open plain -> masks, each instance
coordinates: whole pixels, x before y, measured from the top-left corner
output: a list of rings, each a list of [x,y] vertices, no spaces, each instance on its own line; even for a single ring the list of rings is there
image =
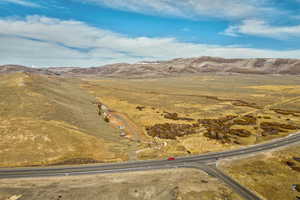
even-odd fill
[[[281,137],[300,130],[300,84],[299,77],[286,75],[281,76],[269,75],[226,75],[204,74],[200,76],[191,76],[143,79],[120,79],[85,77],[64,77],[19,72],[1,75],[0,93],[1,97],[0,117],[1,135],[0,150],[1,158],[0,163],[1,167],[46,165],[61,164],[77,164],[101,162],[117,162],[141,159],[159,159],[171,156],[178,156],[233,149],[248,145],[255,144]],[[101,110],[101,105],[105,105],[107,111]]]
[[[206,74],[208,75],[149,79],[85,79],[81,87],[88,91],[100,101],[112,109],[125,114],[140,128],[139,136],[141,143],[138,150],[139,159],[159,158],[174,155],[187,155],[236,148],[246,145],[257,144],[268,140],[285,136],[300,129],[300,82],[298,76],[252,75],[220,75]]]
[[[191,166],[206,172],[187,169],[162,170],[168,168],[187,166],[188,158],[175,158],[179,156],[198,155],[204,153],[238,149],[246,146],[258,144],[285,137],[300,130],[300,84],[299,77],[295,75],[213,74],[175,76],[155,78],[119,78],[99,77],[91,75],[73,76],[66,74],[44,73],[25,72],[12,72],[1,74],[0,85],[0,138],[0,166],[4,167],[3,178],[0,182],[0,195],[4,200],[21,199],[84,199],[87,193],[91,195],[90,199],[179,199],[236,199],[240,198],[233,190],[246,199],[273,198],[264,190],[273,191],[280,200],[283,196],[297,197],[299,186],[298,180],[299,158],[296,146],[282,152],[266,153],[264,158],[256,157],[236,163],[221,161],[221,172],[214,164],[223,158],[222,154],[217,158],[212,157],[202,164],[191,160]],[[143,162],[131,162],[113,165],[116,169],[98,163],[104,163],[145,160],[149,159],[162,161],[149,161],[155,165],[144,166]],[[292,136],[270,146],[270,149],[297,139],[297,136]],[[7,167],[48,166],[44,168],[11,169],[6,176],[5,171]],[[110,172],[132,171],[130,173],[97,175],[103,169],[103,173]],[[259,152],[261,148],[269,148],[268,144],[253,147],[253,152]],[[74,172],[71,165],[89,164],[96,163],[94,173],[91,166],[74,166]],[[161,171],[133,172],[137,170],[157,169],[162,166]],[[74,173],[97,174],[77,177],[69,176]],[[54,178],[34,178],[35,176],[58,176]],[[241,150],[232,152],[237,155],[248,152]],[[64,165],[56,169],[50,169],[54,165]],[[14,176],[18,179],[4,179],[10,175]],[[270,174],[269,181],[263,178]],[[156,162],[161,162],[161,166],[155,166]],[[26,176],[30,179],[19,179]],[[70,177],[62,178],[63,174]]]
[[[86,0],[0,0],[0,200],[300,200],[300,0]]]

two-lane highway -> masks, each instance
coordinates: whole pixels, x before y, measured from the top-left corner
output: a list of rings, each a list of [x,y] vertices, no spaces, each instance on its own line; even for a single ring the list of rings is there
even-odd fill
[[[221,152],[210,153],[194,156],[183,157],[179,157],[172,161],[164,160],[157,160],[139,161],[119,163],[103,164],[86,165],[74,166],[65,166],[43,167],[18,168],[0,169],[0,178],[32,177],[33,175],[38,176],[52,176],[61,172],[70,174],[75,175],[80,172],[89,172],[93,173],[94,171],[109,170],[132,169],[133,172],[138,168],[148,168],[166,166],[182,166],[190,164],[188,163],[200,162],[204,164],[214,162],[221,159],[252,154],[253,154],[270,150],[300,142],[300,132],[287,137],[279,139],[269,142],[252,146],[229,151]]]
[[[212,163],[216,163],[216,161],[226,158],[249,155],[274,149],[297,143],[300,143],[300,132],[287,137],[275,140],[265,143],[229,151],[210,153],[195,156],[179,157],[172,161],[164,160],[158,160],[138,161],[121,163],[103,164],[72,166],[39,167],[5,169],[5,168],[0,169],[0,178],[14,178],[37,177],[67,176],[72,175],[96,174],[99,173],[114,173],[138,171],[152,170],[173,168],[192,167],[196,165],[201,169],[223,181],[240,194],[246,199],[253,199],[255,200],[260,199],[249,191],[245,192],[247,189],[243,187],[219,171],[215,168],[209,167]]]
[[[212,176],[217,178],[222,181],[230,187],[243,198],[249,200],[261,200],[261,198],[254,193],[243,186],[239,183],[234,180],[230,177],[225,174],[214,166],[203,166],[199,165],[201,166],[196,166],[194,167],[206,172],[208,174]]]

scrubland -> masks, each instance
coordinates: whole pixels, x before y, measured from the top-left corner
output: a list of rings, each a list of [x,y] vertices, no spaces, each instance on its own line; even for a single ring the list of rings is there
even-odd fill
[[[267,199],[277,200],[290,199],[296,199],[296,196],[300,197],[300,154],[299,150],[300,146],[299,144],[276,151],[265,153],[252,157],[245,158],[232,160],[222,161],[219,165],[227,174],[231,176],[236,180],[248,188],[260,194]],[[295,188],[292,187],[294,184]]]
[[[152,140],[152,144],[140,145],[139,156],[142,159],[162,157],[173,155],[197,154],[206,152],[237,148],[244,145],[254,144],[285,136],[296,131],[300,130],[300,84],[299,77],[295,76],[251,75],[204,75],[200,76],[192,76],[150,79],[86,79],[81,86],[112,109],[125,113],[142,129],[141,134]]]
[[[178,156],[226,150],[267,141],[274,138],[282,137],[300,130],[300,82],[298,76],[224,75],[209,75],[145,79],[122,79],[66,77],[50,76],[25,73],[14,73],[0,76],[0,166],[5,167],[62,164],[76,164],[100,162],[119,162],[134,159],[163,159],[169,156]],[[122,138],[117,127],[105,122],[99,114],[97,102],[103,103],[116,113],[116,117],[125,121],[135,133]]]

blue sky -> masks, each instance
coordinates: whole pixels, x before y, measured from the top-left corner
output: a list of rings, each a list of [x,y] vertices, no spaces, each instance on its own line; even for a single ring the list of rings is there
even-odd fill
[[[132,63],[144,60],[164,60],[181,57],[216,56],[230,58],[250,58],[265,57],[300,58],[300,0],[178,0],[43,0],[0,0],[0,64],[21,64],[29,66],[81,66],[85,67],[102,65],[111,63],[126,62]]]

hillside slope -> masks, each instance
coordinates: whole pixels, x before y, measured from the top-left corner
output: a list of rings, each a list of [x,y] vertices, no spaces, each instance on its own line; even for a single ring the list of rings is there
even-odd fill
[[[56,75],[82,76],[86,75],[90,76],[113,77],[135,77],[139,78],[148,77],[164,77],[184,75],[203,74],[203,73],[230,74],[234,73],[241,74],[271,74],[294,75],[300,75],[300,59],[274,59],[268,58],[246,59],[229,59],[214,57],[198,57],[196,58],[180,58],[167,61],[147,62],[142,62],[134,64],[123,63],[119,63],[96,67],[83,68],[75,67],[65,67],[33,68],[23,66],[11,65],[4,65],[0,66],[0,74],[18,72],[28,72],[37,74]]]
[[[8,74],[17,72],[32,73],[36,74],[53,75],[58,75],[58,73],[50,71],[50,70],[43,68],[34,68],[18,65],[0,65],[0,74]]]
[[[0,82],[0,166],[21,166],[50,164],[59,163],[82,162],[82,160],[96,161],[105,162],[126,160],[127,156],[124,150],[127,144],[121,142],[118,133],[107,124],[101,120],[97,113],[97,106],[91,103],[95,100],[89,94],[79,88],[79,83],[75,80],[68,80],[52,76],[50,77],[40,75],[24,73],[12,73],[14,74],[1,75]]]
[[[248,74],[281,74],[300,75],[300,60],[294,59],[228,59],[213,57],[201,57],[197,58],[176,59],[168,61],[150,62],[145,62],[134,64],[119,63],[100,67],[72,69],[67,73],[77,75],[95,75],[113,77],[164,77],[181,75],[192,74],[215,73],[220,73],[229,74],[233,73]]]

